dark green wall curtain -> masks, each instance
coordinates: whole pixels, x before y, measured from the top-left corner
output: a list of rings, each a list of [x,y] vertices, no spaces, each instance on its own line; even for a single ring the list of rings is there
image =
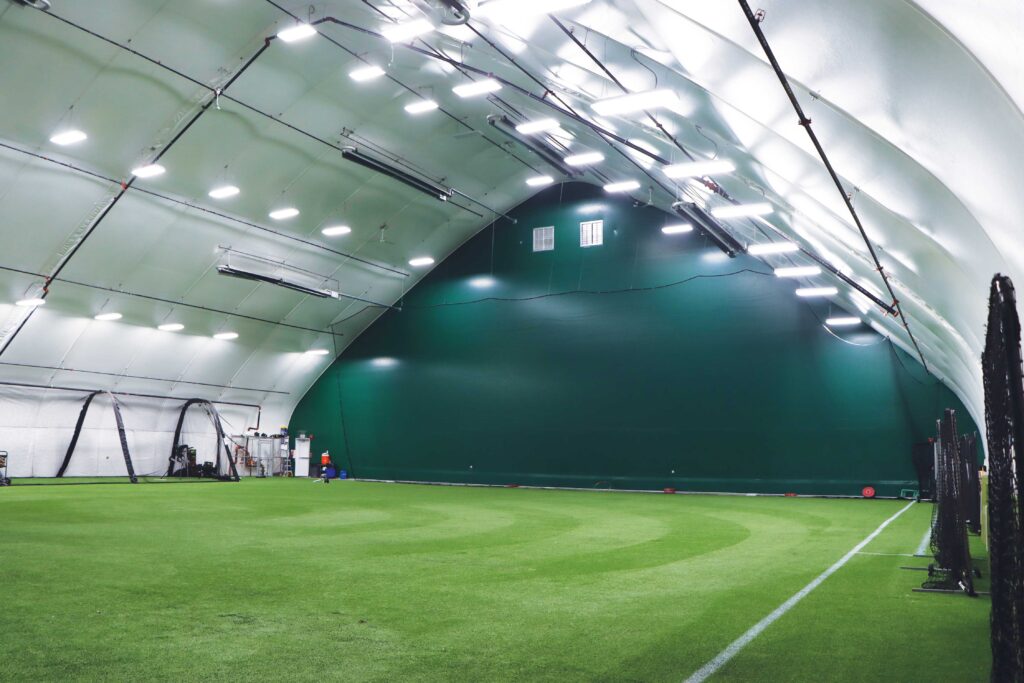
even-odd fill
[[[361,478],[558,486],[838,494],[857,494],[868,484],[886,496],[916,485],[910,447],[930,436],[943,407],[956,408],[963,431],[976,429],[959,400],[908,356],[865,326],[837,337],[821,325],[826,316],[845,312],[835,304],[796,298],[796,282],[773,277],[770,266],[745,256],[729,259],[698,233],[665,235],[660,228],[680,220],[580,183],[551,187],[515,210],[516,224],[501,220],[458,249],[406,296],[402,311],[389,311],[361,335],[313,386],[296,408],[289,428],[313,433],[315,453],[329,449],[336,464]],[[580,247],[580,222],[603,219],[603,245]],[[533,229],[554,225],[554,250],[533,252]],[[780,266],[790,258],[773,257]]]

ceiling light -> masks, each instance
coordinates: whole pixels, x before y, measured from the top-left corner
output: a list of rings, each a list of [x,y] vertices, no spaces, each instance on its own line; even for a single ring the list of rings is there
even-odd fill
[[[71,145],[83,141],[87,139],[87,135],[83,132],[79,130],[68,130],[57,133],[50,137],[50,142],[62,146]]]
[[[239,335],[234,332],[221,332],[213,335],[213,338],[219,340],[232,340],[237,339]]]
[[[678,178],[700,177],[708,175],[712,175],[732,172],[736,168],[733,164],[726,160],[712,160],[710,161],[701,161],[675,164],[667,166],[662,169],[666,176],[673,179]]]
[[[790,267],[774,268],[774,274],[778,277],[804,277],[815,276],[821,274],[821,269],[817,266],[800,266],[796,267]]]
[[[765,215],[772,213],[773,209],[769,203],[763,202],[762,203],[731,205],[717,207],[711,210],[711,214],[717,218],[726,218],[745,217]]]
[[[532,15],[547,14],[588,4],[592,0],[493,0],[480,5],[474,13],[474,17],[491,19],[513,17],[520,18]]]
[[[545,175],[541,175],[526,179],[526,184],[531,187],[536,187],[548,185],[554,182],[554,180],[551,176]]]
[[[747,252],[752,255],[768,255],[794,252],[799,250],[799,246],[792,242],[777,242],[771,243],[753,244],[748,247]]]
[[[397,364],[397,362],[394,358],[386,357],[379,357],[372,360],[371,362],[374,366],[381,367],[388,367]]]
[[[349,77],[356,82],[363,82],[375,79],[385,75],[385,70],[378,66],[374,65],[368,65],[349,72]]]
[[[417,267],[422,267],[431,265],[436,261],[431,257],[418,257],[412,259],[408,262],[410,266]]]
[[[351,227],[344,225],[338,225],[336,226],[330,226],[322,229],[322,234],[326,236],[337,236],[351,233]]]
[[[314,356],[321,356],[328,355],[330,352],[326,349],[312,349],[305,352],[305,355]]]
[[[231,197],[237,195],[240,191],[238,187],[231,185],[226,185],[211,190],[208,194],[211,198],[220,199]]]
[[[802,297],[819,297],[834,296],[838,294],[838,289],[835,287],[814,287],[810,288],[800,288],[795,291],[796,295]]]
[[[184,329],[184,325],[179,323],[168,323],[159,325],[157,329],[161,331],[174,332],[180,331]]]
[[[485,276],[478,276],[469,280],[469,284],[473,287],[478,288],[488,288],[493,286],[497,283],[493,277]]]
[[[851,316],[847,317],[831,317],[826,319],[825,324],[832,327],[841,326],[851,326],[860,324],[862,322],[860,318]]]
[[[288,207],[272,211],[268,214],[270,218],[277,220],[288,219],[296,216],[300,213],[298,209],[292,207]]]
[[[466,98],[480,95],[500,90],[502,86],[498,81],[489,78],[457,86],[451,90],[460,97]]]
[[[282,30],[277,33],[277,38],[289,43],[304,39],[314,35],[318,32],[314,27],[306,23],[301,23]]]
[[[591,104],[593,110],[598,114],[604,116],[623,114],[671,106],[678,102],[676,95],[673,91],[665,89],[655,90],[629,94],[597,101]]]
[[[36,297],[37,298],[28,298],[16,301],[16,306],[27,307],[35,307],[45,305],[46,302],[45,299]]]
[[[163,174],[166,169],[158,164],[154,163],[132,169],[131,173],[140,178],[147,178],[157,176]]]
[[[419,18],[410,21],[396,24],[387,25],[381,29],[381,33],[391,42],[404,42],[434,30],[434,25],[429,21],[423,18]]]
[[[123,316],[122,314],[115,312],[108,312],[95,315],[94,319],[98,321],[113,321],[121,319]]]
[[[540,133],[554,130],[560,127],[558,121],[552,118],[547,118],[534,121],[529,121],[516,126],[516,131],[525,135]]]
[[[598,163],[604,160],[603,154],[596,152],[588,152],[565,157],[563,161],[570,166],[580,166]]]
[[[405,111],[411,114],[419,114],[434,110],[438,108],[438,103],[432,100],[424,99],[409,104],[404,107]]]
[[[693,231],[693,225],[686,223],[676,224],[664,226],[661,230],[664,234],[669,235],[687,233]]]
[[[603,189],[609,193],[617,193],[634,191],[640,188],[641,184],[637,181],[633,180],[624,181],[606,184]]]

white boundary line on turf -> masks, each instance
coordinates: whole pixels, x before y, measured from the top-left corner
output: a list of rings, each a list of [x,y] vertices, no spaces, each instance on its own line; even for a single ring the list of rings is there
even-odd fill
[[[733,642],[724,650],[688,678],[685,683],[701,683],[715,673],[769,626],[781,617],[830,576],[843,566],[873,540],[890,524],[910,508],[915,503],[912,501],[889,518],[839,560]]]
[[[925,556],[925,554],[928,549],[931,538],[932,529],[931,528],[931,524],[929,521],[929,526],[922,540],[915,553],[915,556]]]

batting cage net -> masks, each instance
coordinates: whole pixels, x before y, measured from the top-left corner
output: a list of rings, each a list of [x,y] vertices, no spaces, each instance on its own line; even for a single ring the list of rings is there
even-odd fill
[[[936,562],[929,567],[929,579],[924,583],[925,588],[962,590],[970,595],[975,595],[973,584],[973,566],[968,546],[967,523],[966,465],[957,430],[956,415],[954,410],[947,408],[940,423],[939,444],[936,469],[936,503],[933,514],[931,541],[931,546]]]
[[[1013,285],[1008,277],[996,275],[991,284],[986,344],[982,358],[985,399],[989,471],[988,482],[988,533],[991,580],[991,640],[993,660],[991,681],[1024,682],[1024,649],[1022,645],[1022,620],[1024,616],[1024,521],[1020,500],[1021,453],[1014,445],[1024,442],[1024,387],[1022,383],[1020,328]]]

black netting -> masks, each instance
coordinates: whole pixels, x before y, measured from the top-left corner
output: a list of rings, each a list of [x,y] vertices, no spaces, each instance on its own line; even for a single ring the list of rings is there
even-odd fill
[[[935,494],[935,476],[934,467],[935,461],[933,440],[925,442],[913,444],[912,461],[917,475],[919,487],[919,500],[934,500]]]
[[[936,503],[933,517],[931,547],[937,562],[931,566],[925,587],[934,588],[960,589],[973,596],[973,568],[969,550],[966,520],[966,498],[965,465],[957,429],[955,410],[947,409],[940,423],[938,458],[936,470]]]
[[[978,437],[976,433],[971,433],[960,436],[960,449],[963,464],[964,490],[963,500],[964,508],[964,518],[968,532],[975,534],[981,534],[981,494],[978,464]]]
[[[993,660],[992,681],[1019,683],[1024,680],[1024,649],[1022,641],[1024,610],[1024,571],[1023,507],[1016,503],[1020,498],[1020,482],[1017,477],[1023,455],[1015,449],[1015,443],[1024,441],[1024,387],[1022,383],[1020,328],[1012,282],[1005,276],[995,275],[991,285],[986,343],[982,358],[985,399],[989,471],[988,484],[988,533],[991,580],[991,640]]]

